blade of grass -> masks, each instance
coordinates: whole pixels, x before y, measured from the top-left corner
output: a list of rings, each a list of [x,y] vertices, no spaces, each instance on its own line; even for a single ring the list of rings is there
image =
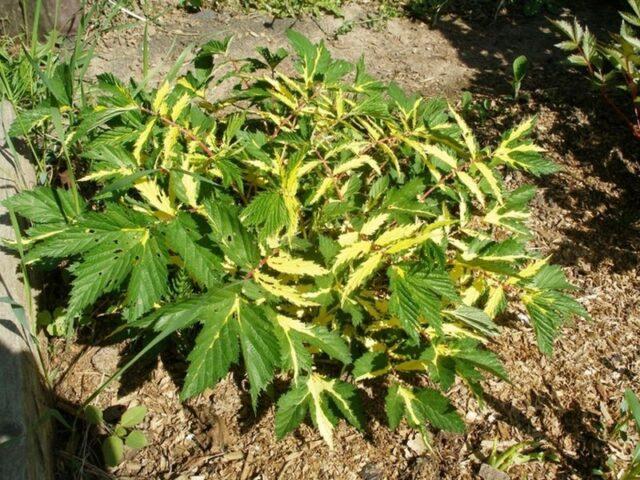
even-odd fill
[[[60,104],[65,105],[70,105],[70,100],[67,96],[66,90],[61,90],[54,85],[44,72],[42,72],[38,64],[25,48],[23,48],[24,53],[38,76],[42,81],[45,85],[49,91]]]
[[[52,122],[62,148],[67,168],[67,173],[74,200],[75,212],[80,213],[80,206],[79,193],[74,170],[68,151],[66,143],[64,127],[62,123],[62,117],[58,109],[52,109]]]
[[[38,42],[41,10],[42,4],[42,0],[36,0],[35,5],[34,16],[32,25],[31,38],[31,51],[33,56],[35,57],[37,53]]]
[[[25,260],[24,259],[24,248],[18,220],[12,208],[9,208],[8,211],[16,240],[16,245],[20,259],[20,264],[23,277],[24,297],[26,301],[29,318],[34,318],[33,303],[31,293],[31,286]],[[34,328],[32,333],[36,333]]]
[[[147,78],[149,71],[149,41],[148,26],[148,22],[145,22],[143,39],[142,52],[142,70],[143,78]]]
[[[24,255],[24,247],[19,224],[16,215],[12,208],[8,208],[8,210],[16,241],[16,247],[18,251],[20,259],[20,265],[23,277],[24,296],[27,306],[28,316],[17,313],[14,305],[18,306],[24,314],[24,308],[11,299],[12,310],[22,324],[25,331],[31,339],[35,350],[40,370],[44,373],[45,381],[49,387],[49,376],[46,370],[46,366],[36,334],[35,313],[33,306],[33,300],[31,292],[31,285]],[[30,317],[32,325],[29,324]]]

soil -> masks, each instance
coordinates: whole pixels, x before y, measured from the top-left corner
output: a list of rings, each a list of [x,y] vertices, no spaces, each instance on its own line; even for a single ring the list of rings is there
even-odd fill
[[[561,65],[562,55],[553,48],[556,40],[545,18],[499,18],[494,24],[444,16],[436,26],[398,17],[376,31],[359,26],[343,36],[333,37],[343,20],[332,17],[275,20],[260,14],[205,11],[192,15],[172,8],[150,28],[151,64],[167,69],[185,45],[233,33],[232,57],[251,55],[257,45],[285,46],[285,30],[291,26],[315,40],[324,39],[335,56],[356,61],[363,53],[371,73],[425,95],[444,95],[455,101],[463,90],[473,91],[477,106],[486,100],[490,108],[487,118],[476,114],[476,127],[487,140],[529,114],[538,115],[537,140],[564,169],[555,176],[536,181],[541,189],[533,205],[533,245],[562,265],[577,289],[577,296],[594,320],[568,326],[551,359],[539,354],[531,327],[517,313],[502,320],[505,329],[493,348],[505,362],[513,383],[486,381],[486,399],[482,405],[459,384],[448,394],[461,412],[466,412],[467,433],[459,436],[435,431],[430,448],[424,446],[407,427],[390,433],[381,410],[381,387],[372,384],[367,400],[368,426],[363,434],[343,423],[337,429],[335,449],[331,452],[308,424],[283,440],[276,441],[273,428],[273,402],[265,395],[256,414],[252,413],[242,372],[233,372],[214,389],[184,404],[176,396],[186,364],[179,352],[169,349],[141,364],[101,393],[96,402],[100,406],[144,404],[150,411],[142,427],[151,443],[111,473],[118,478],[173,479],[441,479],[474,479],[495,443],[499,451],[519,442],[535,440],[557,457],[556,461],[526,463],[509,469],[510,478],[559,479],[591,478],[593,469],[604,466],[610,456],[622,462],[631,454],[631,444],[614,439],[611,433],[625,388],[640,390],[640,158],[638,145],[581,77]],[[133,346],[123,342],[87,347],[98,333],[85,331],[74,345],[51,340],[51,368],[57,373],[55,393],[60,405],[80,405],[117,367]],[[91,72],[113,71],[123,77],[141,75],[142,26],[109,33],[102,40]],[[617,13],[599,3],[597,10],[583,3],[572,11],[598,31],[617,30]],[[70,455],[86,458],[81,472],[67,468],[59,478],[106,478],[90,464],[100,460],[89,452],[96,442],[87,441],[82,448],[59,455],[68,467]],[[510,61],[522,53],[530,59],[531,70],[523,85],[523,98],[516,102],[509,98]],[[344,14],[350,19],[360,19],[372,8],[364,4],[348,6]],[[514,184],[524,181],[514,176]]]

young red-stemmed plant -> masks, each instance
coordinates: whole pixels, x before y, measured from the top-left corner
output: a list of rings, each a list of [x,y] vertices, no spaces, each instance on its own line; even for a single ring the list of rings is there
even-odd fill
[[[632,12],[621,12],[622,19],[620,33],[612,35],[611,42],[601,44],[588,28],[582,27],[575,18],[573,23],[561,20],[553,23],[567,38],[556,46],[572,54],[567,58],[571,64],[585,69],[592,82],[596,85],[605,101],[617,116],[629,129],[636,139],[640,139],[640,97],[638,96],[640,83],[640,39],[636,30],[640,27],[640,0],[628,0]],[[617,92],[622,92],[628,97],[630,104],[629,112],[618,104],[613,95]]]

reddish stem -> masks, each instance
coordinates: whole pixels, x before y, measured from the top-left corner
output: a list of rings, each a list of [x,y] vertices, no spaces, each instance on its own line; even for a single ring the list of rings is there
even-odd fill
[[[445,176],[441,177],[439,181],[435,184],[428,190],[418,197],[419,202],[423,203],[426,199],[428,197],[447,181],[455,176],[456,173],[465,170],[471,165],[472,161],[470,161],[460,166],[462,167],[453,170]]]

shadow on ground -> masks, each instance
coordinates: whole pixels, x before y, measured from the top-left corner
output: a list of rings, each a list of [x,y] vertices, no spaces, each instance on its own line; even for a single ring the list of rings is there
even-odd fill
[[[603,262],[612,265],[612,271],[621,273],[633,269],[640,261],[640,180],[640,156],[637,142],[604,103],[600,97],[579,72],[572,71],[564,63],[563,53],[553,46],[560,38],[552,31],[550,21],[542,15],[529,18],[517,15],[499,18],[495,21],[463,20],[451,15],[442,18],[433,27],[443,34],[455,49],[460,60],[475,72],[470,79],[469,91],[492,98],[510,96],[511,62],[522,53],[530,59],[530,71],[522,86],[528,99],[518,104],[515,113],[534,115],[543,110],[550,110],[552,121],[538,141],[558,155],[556,161],[567,168],[564,173],[542,179],[537,183],[545,189],[546,201],[567,210],[572,221],[560,225],[563,241],[555,247],[554,261],[566,265],[586,264],[590,268],[596,268]],[[577,18],[603,40],[620,27],[617,2],[576,2],[554,18]],[[620,106],[625,107],[625,98],[619,98]],[[573,169],[583,170],[575,176]]]

